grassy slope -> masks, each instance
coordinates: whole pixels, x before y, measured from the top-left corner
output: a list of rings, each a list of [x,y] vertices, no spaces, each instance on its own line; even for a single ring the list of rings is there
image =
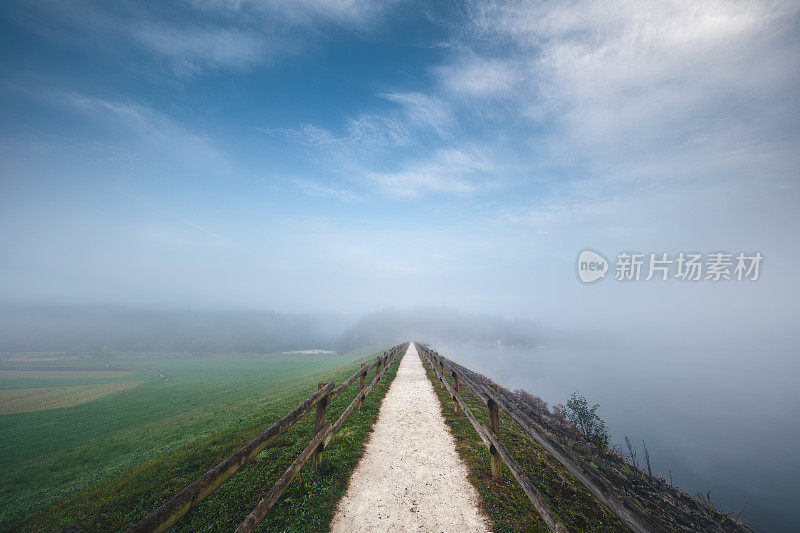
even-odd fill
[[[627,531],[623,524],[606,508],[594,499],[559,463],[548,456],[538,443],[525,433],[508,417],[501,414],[501,440],[567,528],[573,531]],[[442,406],[442,413],[456,440],[458,453],[467,465],[470,472],[469,479],[477,489],[481,497],[481,505],[492,521],[494,531],[549,531],[508,469],[504,465],[504,481],[501,485],[491,480],[490,454],[466,417],[461,413],[454,415],[453,408],[454,402],[445,389],[439,389],[438,377],[425,363],[427,373],[433,384]],[[462,397],[478,420],[483,423],[489,424],[488,409],[466,385],[462,384],[460,390]]]
[[[138,356],[113,361],[134,368],[136,379],[147,379],[144,385],[87,404],[68,408],[0,417],[0,460],[4,482],[0,494],[0,530],[10,530],[24,527],[41,530],[55,530],[74,523],[90,529],[117,529],[136,520],[166,496],[181,488],[293,407],[314,390],[319,380],[341,381],[358,367],[358,360],[322,356],[259,356],[182,358],[161,358]],[[268,489],[271,470],[282,470],[294,457],[295,442],[310,434],[314,416],[307,416],[258,460],[257,465],[242,472],[228,483],[250,487],[235,494],[224,492],[214,498],[225,507],[248,508],[242,515],[224,522],[211,504],[201,506],[184,522],[197,521],[188,529],[197,530],[201,524],[213,530],[243,517],[260,497],[257,489]],[[381,397],[384,387],[379,387],[361,415],[353,415],[326,454],[322,472],[330,468],[326,458],[333,458],[339,441],[350,444],[349,455],[358,454],[358,441],[365,436],[376,397]],[[336,416],[355,393],[353,389],[335,401],[328,418]],[[172,380],[165,384],[157,375],[162,368]],[[337,489],[331,482],[328,493]]]
[[[37,411],[51,408],[68,407],[85,403],[138,386],[142,382],[117,382],[113,383],[32,388],[0,390],[0,414],[12,414]]]

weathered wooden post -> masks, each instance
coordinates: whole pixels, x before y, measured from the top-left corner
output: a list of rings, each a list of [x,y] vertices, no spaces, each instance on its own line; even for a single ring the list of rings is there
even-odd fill
[[[443,389],[445,388],[444,382],[445,378],[444,367],[444,363],[441,357],[439,359],[440,377],[441,375],[440,382],[440,388]]]
[[[367,375],[366,364],[362,362],[361,367],[361,372],[359,378],[360,379],[359,384],[359,389],[358,396],[359,394],[358,407],[360,411],[363,408],[364,398],[363,392],[365,388],[365,380]]]
[[[315,420],[314,425],[314,436],[323,428],[325,421],[325,414],[327,403],[327,395],[317,403]],[[323,446],[321,443],[318,448],[314,452],[312,456],[312,469],[316,474],[321,460]],[[321,389],[328,384],[324,383],[318,383],[318,389]]]
[[[502,459],[494,446],[490,446],[491,458],[491,468],[492,478],[496,483],[501,483],[503,479],[502,472]],[[494,400],[489,399],[488,405],[490,417],[490,429],[499,439],[500,427],[500,413],[498,404]],[[494,391],[498,391],[498,386],[492,382],[491,387]]]
[[[454,390],[456,395],[460,394],[459,387],[459,378],[457,373],[453,369],[452,375],[454,382]],[[455,395],[453,399],[454,401],[454,413],[457,415],[459,411],[459,405]]]

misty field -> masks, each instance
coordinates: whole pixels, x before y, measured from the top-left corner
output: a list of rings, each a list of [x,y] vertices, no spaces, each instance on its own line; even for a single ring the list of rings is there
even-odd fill
[[[120,382],[113,383],[82,385],[75,385],[60,387],[33,387],[5,390],[0,390],[0,414],[6,414],[30,412],[78,405],[89,402],[114,393],[129,389],[141,384],[141,382]]]
[[[0,419],[0,469],[3,481],[0,491],[0,530],[56,530],[74,524],[90,529],[119,529],[133,522],[275,421],[317,388],[318,381],[342,381],[364,361],[364,353],[345,356],[317,355],[115,355],[109,358],[33,361],[31,370],[21,370],[19,361],[0,366],[0,399],[4,407]],[[293,529],[294,522],[326,525],[334,504],[362,452],[364,440],[377,414],[378,404],[396,371],[392,368],[360,413],[355,413],[327,450],[318,481],[305,472],[269,515],[284,529]],[[302,448],[312,432],[313,417],[305,417],[254,462],[178,524],[179,529],[234,528]],[[328,409],[331,419],[354,398],[355,387]]]

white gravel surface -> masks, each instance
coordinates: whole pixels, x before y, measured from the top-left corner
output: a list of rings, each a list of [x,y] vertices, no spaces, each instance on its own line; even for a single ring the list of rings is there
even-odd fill
[[[397,375],[383,401],[377,421],[364,455],[352,476],[347,493],[339,503],[331,528],[335,532],[372,531],[429,531],[444,532],[489,531],[488,522],[478,508],[478,494],[467,478],[467,469],[457,454],[454,441],[440,413],[440,404],[427,377],[413,342],[400,363]]]

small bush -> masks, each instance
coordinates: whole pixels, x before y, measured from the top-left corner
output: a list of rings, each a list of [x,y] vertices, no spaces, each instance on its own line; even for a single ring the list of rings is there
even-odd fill
[[[609,438],[604,421],[596,414],[599,404],[589,405],[587,399],[576,391],[571,396],[563,410],[564,416],[577,427],[586,440],[595,445],[599,451],[603,452],[608,448],[609,442]]]
[[[531,408],[535,412],[541,415],[550,415],[547,402],[538,396],[531,394],[524,390],[516,390],[514,393],[519,399]]]

